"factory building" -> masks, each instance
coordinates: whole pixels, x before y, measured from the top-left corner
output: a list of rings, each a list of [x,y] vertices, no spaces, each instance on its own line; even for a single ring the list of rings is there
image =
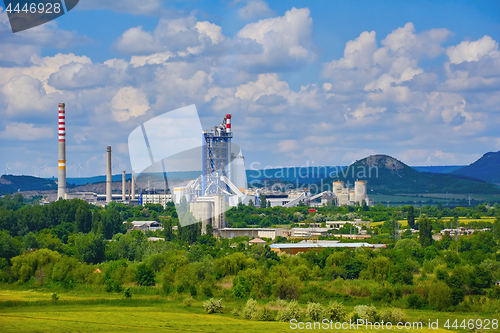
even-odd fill
[[[367,195],[367,181],[356,181],[354,188],[344,187],[344,181],[337,181],[333,183],[333,192],[335,196],[336,200],[336,204],[339,206],[346,205],[356,205],[354,204],[362,205],[364,201],[367,205],[371,205],[369,199]]]

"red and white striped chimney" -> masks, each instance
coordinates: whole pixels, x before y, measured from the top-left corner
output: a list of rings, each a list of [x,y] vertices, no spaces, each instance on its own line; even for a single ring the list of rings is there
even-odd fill
[[[227,114],[226,117],[226,132],[231,133],[231,114]]]
[[[65,199],[66,187],[66,156],[65,137],[66,133],[65,128],[65,104],[60,102],[59,107],[59,119],[58,134],[59,142],[58,165],[58,193],[57,198]]]

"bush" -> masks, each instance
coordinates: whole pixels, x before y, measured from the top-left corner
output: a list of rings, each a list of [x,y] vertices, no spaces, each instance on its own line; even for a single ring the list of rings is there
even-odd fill
[[[204,281],[201,286],[201,290],[202,294],[208,297],[213,297],[214,293],[213,294],[213,289],[212,284],[207,281]]]
[[[324,310],[322,306],[318,303],[315,303],[309,302],[306,310],[307,318],[313,321],[319,321],[323,319],[324,314]]]
[[[57,301],[59,298],[58,294],[57,293],[53,293],[51,296],[51,297],[53,301]]]
[[[380,312],[380,320],[384,320],[386,322],[390,322],[395,325],[400,322],[405,323],[407,318],[406,314],[400,309],[396,308],[391,308],[393,309],[387,309]]]
[[[276,319],[277,321],[288,322],[292,319],[296,319],[299,320],[301,316],[302,312],[302,310],[299,305],[297,301],[291,301],[284,310],[279,310]]]
[[[343,304],[336,301],[332,301],[334,302],[330,302],[328,306],[325,310],[325,316],[326,318],[335,322],[342,322],[346,319],[347,315],[346,310]]]
[[[137,284],[143,286],[154,286],[155,284],[155,273],[154,269],[148,266],[148,265],[144,263],[139,265],[138,265],[136,273]]]
[[[247,302],[245,306],[242,310],[242,314],[243,318],[249,320],[256,319],[257,313],[258,311],[257,302],[251,298],[247,301]]]
[[[194,299],[191,295],[190,297],[188,297],[183,300],[183,304],[187,307],[189,307],[194,303]]]
[[[258,311],[255,317],[256,320],[261,321],[271,321],[273,320],[273,316],[272,312],[269,308],[265,307],[264,307]]]
[[[238,309],[236,308],[234,308],[231,312],[233,315],[234,316],[236,317],[240,315],[240,313]]]
[[[427,301],[424,297],[419,294],[410,294],[406,299],[408,308],[417,309],[421,309],[425,307],[427,303]]]
[[[377,322],[378,320],[377,312],[375,306],[359,305],[354,307],[354,313],[358,318],[363,319],[366,323],[366,321],[371,322]]]
[[[124,292],[124,296],[127,298],[131,298],[132,296],[131,288],[129,287],[127,288],[126,288]]]
[[[439,281],[432,284],[429,288],[429,297],[428,295],[429,303],[432,304],[437,310],[441,311],[451,305],[451,290],[448,285],[441,281]]]
[[[190,295],[194,297],[197,296],[197,289],[195,285],[191,285],[189,288]]]
[[[210,314],[213,313],[222,313],[222,309],[224,308],[223,300],[221,299],[216,300],[218,299],[211,298],[210,300],[206,301],[203,305],[204,308],[206,312]]]

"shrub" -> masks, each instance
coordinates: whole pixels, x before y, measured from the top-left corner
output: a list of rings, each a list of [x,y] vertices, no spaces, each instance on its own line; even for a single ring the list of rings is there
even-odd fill
[[[425,306],[427,302],[425,298],[419,294],[410,294],[406,299],[408,308],[417,309],[421,309]]]
[[[406,314],[400,309],[396,308],[391,308],[393,309],[387,309],[380,312],[380,320],[384,320],[386,322],[390,322],[395,325],[396,324],[400,322],[405,323],[407,318]]]
[[[291,301],[284,310],[279,310],[276,319],[277,321],[288,322],[292,319],[297,319],[298,321],[301,316],[302,312],[302,310],[296,301]]]
[[[195,285],[191,285],[189,288],[190,295],[194,297],[197,295],[197,289]]]
[[[428,298],[430,303],[436,308],[440,311],[450,306],[451,304],[451,290],[443,281],[439,281],[432,284],[429,288],[429,294]]]
[[[194,299],[191,295],[190,297],[188,297],[183,300],[183,304],[187,307],[189,307],[194,303]]]
[[[265,307],[262,308],[262,309],[258,311],[255,317],[256,320],[261,321],[271,321],[273,320],[273,316],[272,312],[269,308]]]
[[[131,288],[129,287],[125,289],[124,292],[124,296],[127,298],[131,298],[132,296]]]
[[[257,303],[254,299],[250,298],[247,302],[245,306],[242,310],[242,314],[243,318],[249,320],[256,319],[257,314],[258,310]]]
[[[206,301],[203,305],[206,312],[210,314],[213,313],[222,313],[222,309],[224,308],[223,300],[221,299],[216,300],[218,299],[211,298],[210,300]]]
[[[240,315],[240,313],[238,309],[236,308],[234,308],[231,312],[233,315],[234,316],[236,317]]]
[[[52,300],[56,301],[60,298],[59,297],[57,293],[53,293],[51,296]]]
[[[318,303],[314,303],[310,302],[307,307],[306,312],[308,318],[312,321],[319,321],[323,318],[324,314],[324,310],[322,306]]]
[[[377,312],[375,306],[359,305],[354,307],[354,314],[359,318],[369,322],[377,322],[378,320]]]
[[[155,284],[155,270],[146,264],[144,263],[139,265],[138,264],[136,274],[137,284],[143,286],[154,286]]]
[[[203,294],[204,295],[208,297],[213,297],[213,289],[212,284],[207,281],[206,281],[202,283],[201,287],[201,291]]]
[[[342,322],[346,319],[347,315],[345,308],[343,304],[336,301],[332,301],[334,302],[330,302],[328,306],[325,310],[325,317],[330,320],[337,322]]]

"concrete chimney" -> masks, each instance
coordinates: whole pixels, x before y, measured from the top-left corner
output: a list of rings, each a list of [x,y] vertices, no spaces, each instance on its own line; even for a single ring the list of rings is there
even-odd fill
[[[111,152],[111,146],[107,146],[107,165],[106,186],[106,203],[110,203],[112,200],[112,173]]]
[[[122,201],[126,201],[126,171],[123,171],[122,178]]]
[[[131,200],[134,201],[135,199],[135,171],[132,171],[131,180]]]
[[[59,140],[58,165],[58,191],[57,198],[60,199],[60,198],[65,199],[66,189],[66,159],[65,130],[65,103],[59,103],[59,125],[58,136]]]

